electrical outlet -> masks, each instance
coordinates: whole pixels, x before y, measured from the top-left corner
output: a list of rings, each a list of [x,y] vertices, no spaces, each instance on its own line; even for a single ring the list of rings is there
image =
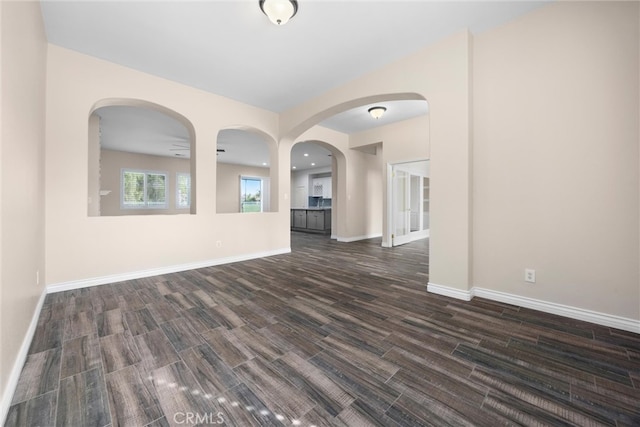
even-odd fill
[[[38,285],[40,284],[39,271],[38,269],[36,272],[36,284]]]
[[[536,281],[536,273],[534,269],[525,269],[525,276],[524,280],[527,282],[531,283],[535,283]]]
[[[218,248],[222,247],[222,242],[223,241],[219,240],[217,241],[216,242],[216,247]]]

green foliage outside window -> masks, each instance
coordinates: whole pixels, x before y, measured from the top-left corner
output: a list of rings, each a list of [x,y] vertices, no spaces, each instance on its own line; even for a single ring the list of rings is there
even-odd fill
[[[253,178],[241,178],[241,212],[261,212],[262,210],[261,196],[262,188],[262,180]]]
[[[129,171],[125,170],[123,173],[123,206],[131,208],[157,207],[166,208],[166,175],[158,173],[135,171]]]
[[[144,206],[145,204],[144,194],[145,182],[145,174],[136,172],[124,172],[124,204],[131,206]]]
[[[190,208],[190,184],[191,186],[190,174],[186,173],[177,173],[177,199],[176,203],[178,208]]]

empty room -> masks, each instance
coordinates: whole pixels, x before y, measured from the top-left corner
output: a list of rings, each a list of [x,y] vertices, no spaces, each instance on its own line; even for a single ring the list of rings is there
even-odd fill
[[[640,3],[636,1],[325,1],[319,0],[105,1],[0,1],[0,421],[6,426],[370,426],[519,425],[638,426],[640,420]]]

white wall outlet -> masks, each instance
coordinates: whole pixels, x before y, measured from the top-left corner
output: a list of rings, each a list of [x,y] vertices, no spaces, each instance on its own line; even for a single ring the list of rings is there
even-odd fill
[[[36,284],[38,285],[40,284],[39,271],[38,269],[36,272]]]
[[[536,273],[534,269],[525,269],[525,281],[531,283],[535,283],[536,281]]]
[[[216,247],[218,248],[222,247],[222,242],[221,240],[217,240],[216,243]]]

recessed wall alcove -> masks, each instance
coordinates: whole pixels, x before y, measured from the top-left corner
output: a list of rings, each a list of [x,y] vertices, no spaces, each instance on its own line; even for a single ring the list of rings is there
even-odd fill
[[[188,120],[177,113],[155,104],[134,100],[126,101],[103,101],[97,104],[89,116],[88,158],[88,216],[153,215],[195,214],[196,210],[195,201],[195,148],[193,128]]]
[[[274,191],[274,185],[277,181],[277,168],[276,143],[271,137],[256,129],[244,127],[235,127],[221,130],[218,134],[216,145],[216,213],[261,213],[277,211],[277,195]]]

